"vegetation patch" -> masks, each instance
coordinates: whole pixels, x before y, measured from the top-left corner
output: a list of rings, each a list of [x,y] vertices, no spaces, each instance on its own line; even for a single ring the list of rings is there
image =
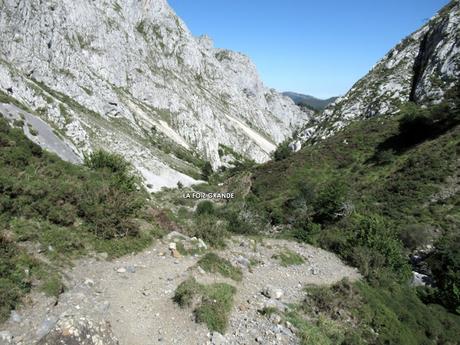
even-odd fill
[[[345,280],[327,289],[320,287],[311,287],[307,289],[308,297],[299,305],[285,315],[286,319],[295,325],[304,344],[316,343],[327,344],[447,344],[456,342],[456,333],[460,324],[460,317],[447,313],[440,305],[425,304],[419,299],[413,289],[390,281],[387,285],[371,286],[365,282],[351,283]]]
[[[55,265],[52,272],[59,272],[59,266],[69,262],[73,258],[91,251],[105,252],[112,257],[141,250],[148,246],[154,237],[158,237],[161,233],[155,225],[142,233],[136,218],[151,219],[146,212],[145,195],[142,190],[138,191],[139,185],[136,178],[131,173],[131,166],[120,157],[99,150],[85,158],[85,166],[74,165],[63,161],[56,156],[44,151],[25,136],[21,129],[10,127],[5,119],[0,116],[0,229],[11,235],[7,241],[3,236],[1,242],[0,268],[1,310],[2,318],[6,317],[10,309],[15,308],[24,294],[31,290],[33,279],[41,282],[43,291],[52,295],[58,294],[64,290],[58,273],[52,275],[48,266],[39,260],[31,257],[21,250],[21,244],[25,242],[39,243],[43,254]]]
[[[192,307],[197,322],[205,323],[210,331],[216,331],[221,333],[225,333],[233,304],[233,297],[237,290],[233,286],[223,283],[204,285],[197,282],[194,278],[190,278],[179,285],[175,292],[173,299],[178,305],[184,308],[187,307]]]
[[[305,263],[305,259],[302,256],[295,252],[288,249],[284,249],[284,250],[273,256],[273,258],[279,260],[281,265],[285,267],[296,265],[300,265],[304,263]]]
[[[197,263],[204,271],[212,273],[218,273],[225,277],[231,278],[236,281],[241,281],[243,277],[243,273],[242,273],[241,269],[234,266],[227,260],[220,257],[214,253],[208,253],[202,257]]]

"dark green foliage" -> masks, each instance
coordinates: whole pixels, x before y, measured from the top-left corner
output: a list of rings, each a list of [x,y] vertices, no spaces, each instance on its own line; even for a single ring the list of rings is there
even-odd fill
[[[174,295],[173,299],[175,303],[182,307],[190,307],[194,301],[195,296],[199,294],[201,290],[201,286],[197,282],[196,280],[192,278],[185,281],[180,284],[177,288]]]
[[[320,287],[312,287],[308,289],[308,297],[297,309],[298,314],[315,315],[316,320],[309,319],[309,323],[319,325],[315,329],[319,337],[325,339],[334,339],[331,344],[402,344],[406,345],[433,344],[457,344],[457,333],[460,326],[460,317],[446,313],[441,306],[423,304],[411,288],[394,283],[384,287],[374,287],[363,282],[353,283],[343,281],[327,289]],[[330,333],[334,326],[338,331]],[[320,326],[324,324],[330,325],[326,328]],[[297,317],[298,321],[308,322]],[[310,328],[303,331],[312,332]]]
[[[213,170],[212,166],[210,162],[207,161],[203,164],[202,169],[201,176],[204,181],[208,181],[211,176],[213,172]]]
[[[437,293],[440,301],[449,309],[460,314],[460,235],[457,234],[456,236],[444,238],[441,242],[437,244],[435,252],[430,258],[429,262],[434,276],[439,288]]]
[[[411,250],[414,250],[428,243],[430,238],[432,238],[432,232],[431,227],[426,225],[420,224],[413,224],[401,229],[399,236],[400,239],[403,243],[405,247]]]
[[[341,213],[343,210],[347,195],[347,187],[344,182],[339,179],[335,179],[331,181],[327,181],[324,185],[320,187],[316,197],[313,202],[314,214],[314,218],[316,222],[324,222],[333,220],[341,217]]]
[[[272,155],[274,160],[277,161],[283,160],[284,159],[288,157],[292,152],[292,151],[289,146],[289,141],[287,140],[278,145],[278,146]]]
[[[231,204],[228,204],[222,213],[222,217],[227,220],[227,227],[228,231],[235,234],[254,235],[262,231],[266,228],[266,218],[262,210],[258,208],[256,199],[248,198],[245,201],[240,203],[238,200]]]
[[[350,233],[346,243],[349,248],[349,254],[352,261],[356,266],[360,268],[362,274],[368,277],[374,275],[376,271],[382,268],[389,269],[403,279],[409,277],[410,269],[406,257],[404,256],[402,243],[398,239],[393,225],[384,218],[380,216],[371,214],[361,215],[355,214],[350,221],[349,229]]]
[[[137,180],[133,173],[131,164],[118,154],[110,153],[102,150],[98,150],[85,157],[84,162],[90,169],[97,171],[110,173],[115,179],[114,181],[120,189],[132,191],[135,190]]]
[[[201,201],[197,206],[195,213],[198,215],[205,215],[203,214],[211,215],[215,214],[215,210],[214,203],[210,201]]]
[[[10,310],[15,308],[21,302],[21,297],[31,289],[31,284],[32,272],[38,265],[38,263],[20,249],[4,234],[0,234],[0,318],[0,322],[5,321],[9,316]]]
[[[71,226],[80,218],[84,221],[88,228],[101,238],[111,238],[135,235],[137,231],[136,227],[130,220],[142,206],[143,202],[140,194],[135,189],[135,178],[130,175],[129,165],[118,156],[99,151],[86,158],[86,163],[95,172],[87,171],[81,168],[61,161],[56,157],[48,154],[44,154],[40,148],[25,138],[20,131],[3,126],[0,134],[5,144],[0,147],[0,160],[2,164],[0,168],[0,189],[2,193],[0,200],[0,208],[4,214],[14,218],[18,216],[43,220],[62,226]]]
[[[395,157],[395,153],[393,149],[389,149],[385,150],[382,150],[377,152],[374,159],[377,164],[382,165],[386,165],[391,163],[396,159]]]

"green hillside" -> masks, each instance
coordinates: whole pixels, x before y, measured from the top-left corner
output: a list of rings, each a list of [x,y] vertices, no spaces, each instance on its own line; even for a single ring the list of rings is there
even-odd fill
[[[424,109],[408,103],[398,116],[374,118],[356,122],[334,136],[304,148],[299,152],[258,167],[253,171],[250,192],[245,199],[263,217],[267,217],[279,231],[278,236],[295,238],[334,251],[351,264],[359,268],[366,281],[355,284],[344,282],[330,289],[311,289],[304,303],[298,307],[298,312],[288,316],[303,331],[306,345],[316,338],[317,344],[457,344],[460,330],[460,196],[458,187],[460,167],[460,95],[458,87],[444,104]],[[409,256],[415,249],[434,244],[436,249],[429,256],[425,263],[430,269],[437,284],[435,288],[413,288],[409,286],[411,271]]]
[[[3,117],[0,117],[0,297],[0,321],[8,318],[10,310],[20,303],[22,296],[36,286],[51,294],[58,295],[64,288],[59,272],[64,265],[70,263],[69,259],[93,252],[104,252],[111,256],[118,256],[147,247],[158,230],[141,219],[147,217],[145,213],[145,194],[137,187],[137,179],[131,175],[129,165],[118,156],[101,152],[97,152],[86,158],[86,166],[77,166],[63,161],[56,156],[46,152],[26,138],[21,129],[11,128]],[[40,244],[38,253],[34,248],[36,243]]]

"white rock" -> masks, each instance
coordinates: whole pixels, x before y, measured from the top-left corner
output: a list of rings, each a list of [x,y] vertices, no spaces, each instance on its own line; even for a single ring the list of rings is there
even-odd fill
[[[268,298],[280,299],[283,295],[284,293],[282,289],[271,287],[273,286],[267,286],[262,290],[261,294]]]
[[[221,334],[218,332],[212,332],[211,337],[211,343],[214,345],[223,345],[227,343],[227,341],[225,337]]]
[[[10,332],[6,331],[0,331],[0,339],[2,342],[6,342],[6,344],[9,344],[12,340],[13,338]]]
[[[95,286],[93,285],[95,284],[94,281],[91,279],[87,278],[84,280],[84,284],[88,286],[89,287]]]
[[[205,251],[208,247],[205,242],[201,239],[198,239],[198,248],[200,249],[204,249]]]
[[[158,148],[151,144],[152,140],[172,143],[178,147],[198,152],[216,168],[228,162],[228,155],[219,155],[222,144],[257,162],[267,161],[278,143],[291,136],[294,130],[312,116],[313,112],[303,111],[288,98],[264,86],[253,63],[243,54],[215,48],[209,38],[197,39],[171,9],[166,0],[135,1],[129,0],[110,0],[104,1],[70,0],[54,1],[53,6],[41,5],[38,0],[27,1],[18,6],[17,0],[2,0],[0,4],[0,30],[3,42],[10,42],[0,46],[0,87],[3,91],[11,87],[13,97],[34,110],[40,110],[41,118],[60,131],[78,156],[100,147],[119,153],[132,162],[152,191],[159,191],[162,186],[176,188],[179,181],[186,187],[199,181],[173,168],[179,166],[172,150],[171,154],[158,153]]]

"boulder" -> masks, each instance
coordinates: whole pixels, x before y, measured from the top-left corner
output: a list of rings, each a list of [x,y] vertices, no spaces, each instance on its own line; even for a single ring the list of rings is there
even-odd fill
[[[106,345],[118,345],[119,343],[117,339],[113,336],[109,322],[103,322],[97,323],[86,318],[81,317],[79,318],[71,317],[65,319],[59,320],[52,330],[37,343],[37,345]]]
[[[279,300],[283,295],[284,293],[282,289],[271,287],[273,286],[266,286],[261,292],[264,296],[271,299],[275,299]]]

